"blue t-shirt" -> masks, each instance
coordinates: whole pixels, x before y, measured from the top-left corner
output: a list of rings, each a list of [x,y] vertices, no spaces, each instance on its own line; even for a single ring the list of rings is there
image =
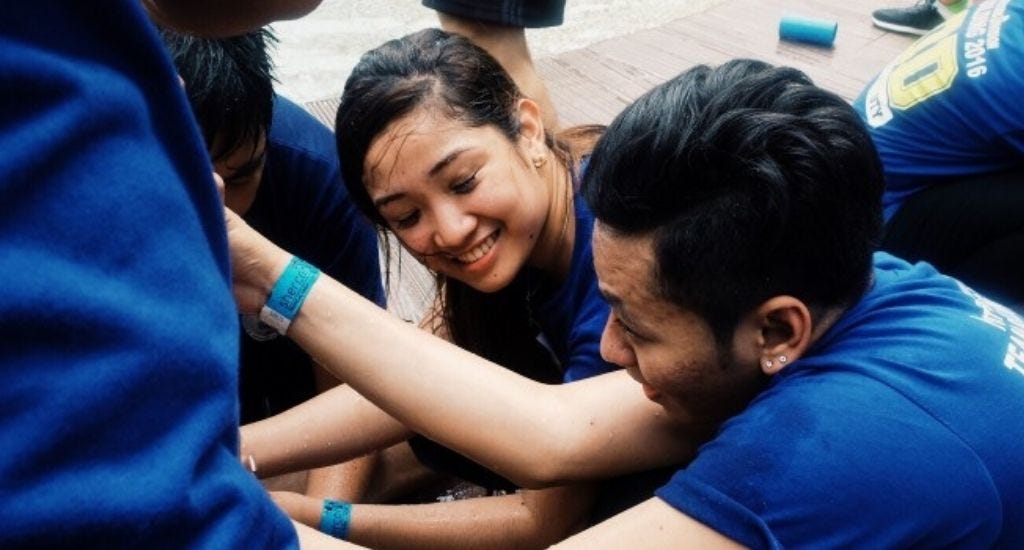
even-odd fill
[[[1024,540],[1024,320],[922,262],[913,266],[883,253],[876,254],[873,287],[827,331],[806,356],[788,365],[743,412],[724,423],[716,437],[699,450],[697,458],[656,494],[681,511],[738,542],[756,548],[804,547],[891,548],[922,547],[1023,548]]]
[[[311,115],[286,98],[276,96],[266,150],[266,163],[254,202],[244,217],[252,227],[283,248],[311,263],[336,280],[383,307],[386,301],[381,283],[376,231],[351,201],[342,179],[333,133]],[[243,423],[255,421],[283,411],[316,395],[313,362],[298,345],[267,327],[254,323],[255,317],[243,317],[241,349],[241,417]]]
[[[610,311],[609,306],[599,291],[592,251],[593,216],[581,195],[574,196],[575,224],[574,246],[569,272],[564,280],[550,286],[541,288],[534,297],[536,301],[535,318],[540,327],[546,343],[558,359],[563,371],[564,382],[571,382],[610,372],[619,368],[604,361],[600,355],[600,339]]]
[[[0,307],[0,547],[279,548],[296,545],[293,527],[237,459],[237,380],[238,324],[230,288],[229,261],[222,206],[212,181],[212,167],[173,67],[139,2],[46,0],[6,3],[0,13],[0,200],[0,276],[5,282]]]
[[[988,0],[948,21],[919,40],[880,73],[853,104],[866,122],[882,160],[887,189],[883,198],[885,218],[889,219],[909,196],[944,179],[1005,170],[1024,164],[1024,0]]]

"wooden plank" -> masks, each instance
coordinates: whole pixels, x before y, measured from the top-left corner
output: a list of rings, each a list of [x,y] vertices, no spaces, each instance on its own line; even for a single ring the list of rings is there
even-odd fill
[[[340,102],[340,96],[305,103],[303,106],[305,109],[322,123],[333,131],[335,124],[336,113]]]
[[[851,101],[880,69],[910,44],[911,39],[879,30],[870,25],[870,11],[889,4],[892,0],[871,0],[853,3],[834,0],[733,0],[720,3],[704,11],[656,27],[603,41],[583,49],[538,61],[538,70],[547,82],[563,124],[606,123],[615,115],[610,109],[620,108],[654,85],[693,65],[703,63],[715,65],[736,57],[756,58],[772,63],[793,66],[805,72],[820,85]],[[838,21],[839,29],[834,47],[825,48],[779,41],[778,22],[785,13]]]

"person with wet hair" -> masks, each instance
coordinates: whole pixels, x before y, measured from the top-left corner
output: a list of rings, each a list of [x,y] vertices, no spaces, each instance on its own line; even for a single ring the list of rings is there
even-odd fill
[[[590,249],[592,220],[585,203],[575,195],[585,158],[601,129],[592,127],[570,129],[555,135],[545,130],[537,103],[524,97],[497,61],[464,37],[430,29],[388,42],[364,55],[349,78],[337,113],[336,132],[343,177],[357,207],[437,276],[438,300],[420,326],[459,346],[531,379],[547,383],[572,382],[615,370],[600,357],[599,338],[609,311],[597,289]],[[506,494],[465,501],[409,507],[352,505],[342,533],[354,542],[386,547],[544,547],[565,537],[587,523],[597,497],[598,510],[611,510],[625,497],[580,484],[523,492],[516,483],[414,433],[348,388],[340,388],[274,418],[243,428],[243,453],[254,460],[261,476],[346,459],[409,439],[408,448],[424,465]],[[278,492],[275,497],[295,518],[315,526],[326,522],[337,504]],[[654,411],[638,397],[622,405]],[[632,384],[623,373],[614,375],[621,385]]]

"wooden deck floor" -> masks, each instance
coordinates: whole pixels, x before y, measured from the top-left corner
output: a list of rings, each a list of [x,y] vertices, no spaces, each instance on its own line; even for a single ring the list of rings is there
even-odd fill
[[[912,42],[910,38],[876,29],[871,25],[870,11],[910,0],[866,0],[855,2],[832,0],[725,0],[702,12],[653,28],[614,38],[537,62],[539,72],[546,79],[563,126],[587,123],[607,123],[625,106],[651,87],[696,64],[718,64],[736,57],[754,58],[803,70],[818,84],[852,101],[870,78]],[[785,13],[838,21],[839,26],[834,48],[825,48],[779,41],[778,22]]]
[[[547,83],[563,127],[579,124],[607,123],[627,105],[647,90],[696,64],[718,64],[736,57],[756,58],[775,64],[792,66],[805,72],[818,84],[851,101],[877,72],[912,42],[911,38],[882,31],[871,26],[870,12],[876,8],[907,3],[911,0],[866,0],[855,2],[831,0],[723,0],[704,11],[649,29],[613,38],[576,50],[536,61],[540,73]],[[403,256],[400,262],[392,261],[392,283],[389,308],[404,319],[417,320],[432,296],[433,283],[413,259]],[[779,41],[778,22],[785,13],[834,20],[840,24],[834,47],[825,48]],[[338,101],[336,97],[308,103],[304,107],[332,129]]]

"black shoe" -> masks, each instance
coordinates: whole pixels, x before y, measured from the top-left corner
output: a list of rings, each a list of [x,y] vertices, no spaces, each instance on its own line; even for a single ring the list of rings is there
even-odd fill
[[[893,8],[876,10],[872,14],[872,20],[875,26],[883,29],[906,34],[923,35],[943,23],[944,19],[935,5],[935,0],[922,0],[913,6],[906,8]]]

